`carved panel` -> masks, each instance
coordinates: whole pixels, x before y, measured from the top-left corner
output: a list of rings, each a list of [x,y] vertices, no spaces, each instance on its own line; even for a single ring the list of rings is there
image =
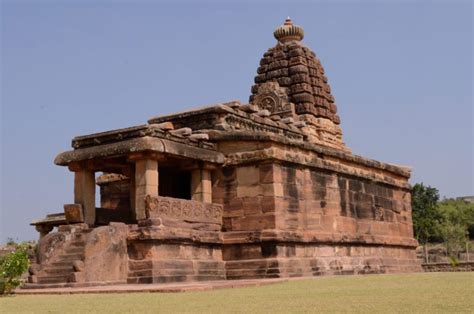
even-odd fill
[[[281,88],[277,82],[267,82],[260,85],[257,93],[254,98],[253,102],[259,109],[264,110],[268,110],[272,114],[278,114],[280,115],[286,113],[294,114],[294,108],[288,100],[287,94],[283,88]]]
[[[145,198],[145,206],[147,218],[170,218],[187,222],[197,222],[222,224],[223,206],[218,204],[206,203],[195,201],[179,199],[167,197],[160,197],[162,196],[155,197],[148,195]]]

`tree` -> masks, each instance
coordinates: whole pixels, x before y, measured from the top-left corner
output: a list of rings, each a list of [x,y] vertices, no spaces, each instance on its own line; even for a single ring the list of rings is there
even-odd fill
[[[474,225],[474,204],[465,201],[460,199],[445,199],[439,203],[438,211],[442,217],[442,221],[440,225],[440,234],[446,244],[448,256],[457,257],[460,251],[465,248],[468,250],[469,236],[469,230],[472,230]]]
[[[428,262],[427,243],[432,239],[439,236],[439,227],[442,221],[442,217],[438,210],[439,193],[437,189],[429,186],[424,186],[423,183],[416,183],[412,189],[412,210],[413,224],[415,236],[418,241],[424,248],[425,262]]]

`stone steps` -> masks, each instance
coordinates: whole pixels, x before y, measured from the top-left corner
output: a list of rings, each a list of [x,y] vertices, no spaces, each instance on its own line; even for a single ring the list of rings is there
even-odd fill
[[[63,283],[67,283],[69,280],[69,275],[51,276],[47,275],[49,276],[38,276],[37,281],[40,284],[46,284]]]
[[[76,246],[72,246],[74,247],[69,246],[69,247],[65,249],[65,253],[68,254],[76,254],[83,255],[84,251],[84,247]]]
[[[67,275],[65,274],[70,274],[75,271],[74,270],[71,264],[70,266],[57,267],[53,267],[49,266],[42,269],[41,271],[46,274],[58,275],[62,274]]]
[[[31,280],[30,283],[31,288],[36,287],[34,288],[48,287],[52,285],[62,285],[69,284],[73,277],[74,271],[73,262],[84,259],[85,239],[90,230],[84,230],[79,233],[74,234],[72,240],[64,244],[64,247],[51,258],[47,264],[42,265],[41,269],[36,276],[35,280]]]
[[[74,260],[72,261],[68,260],[64,261],[63,260],[59,261],[53,262],[49,264],[48,265],[48,266],[55,267],[67,267],[71,266],[72,268],[72,263]]]
[[[59,259],[64,261],[65,260],[72,261],[79,260],[83,258],[83,253],[81,252],[77,253],[63,253],[59,255],[58,256]]]

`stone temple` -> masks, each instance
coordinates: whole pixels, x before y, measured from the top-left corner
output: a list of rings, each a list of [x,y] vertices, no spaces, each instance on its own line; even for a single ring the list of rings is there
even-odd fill
[[[36,264],[31,267],[28,288],[116,284],[157,283],[309,276],[332,274],[364,274],[419,271],[420,265],[416,258],[411,215],[410,172],[408,168],[381,162],[354,155],[344,143],[335,101],[320,61],[312,50],[303,43],[303,29],[289,19],[273,33],[278,43],[263,54],[248,103],[233,101],[199,109],[149,119],[147,124],[72,138],[72,151],[63,152],[56,157],[55,164],[67,167],[74,175],[74,203],[64,205],[64,211],[32,223],[40,233]],[[96,196],[96,185],[101,194]]]

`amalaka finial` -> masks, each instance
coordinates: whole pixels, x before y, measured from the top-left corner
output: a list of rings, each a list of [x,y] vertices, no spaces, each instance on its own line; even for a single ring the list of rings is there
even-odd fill
[[[274,35],[276,39],[280,42],[285,42],[294,40],[299,41],[303,39],[304,35],[304,31],[302,27],[293,24],[293,22],[289,16],[288,16],[285,21],[283,25],[279,26],[274,32]]]

